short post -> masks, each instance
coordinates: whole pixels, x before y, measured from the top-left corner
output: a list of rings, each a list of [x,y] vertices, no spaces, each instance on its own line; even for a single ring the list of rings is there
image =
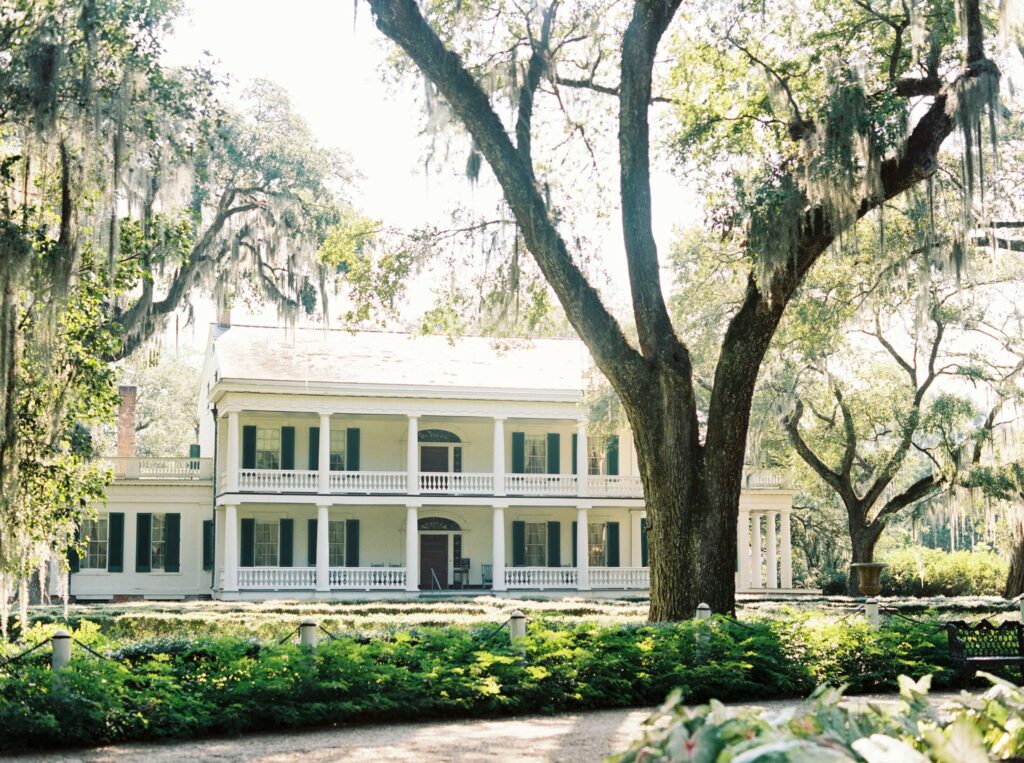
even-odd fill
[[[865,600],[865,614],[869,623],[873,629],[877,629],[880,627],[879,604],[877,598],[872,597]]]
[[[706,603],[701,602],[696,609],[696,619],[704,621],[710,620],[711,616],[711,607]]]
[[[516,610],[511,613],[508,624],[509,630],[510,642],[512,646],[517,648],[521,653],[525,654],[526,618],[523,612]]]
[[[300,625],[300,646],[307,647],[312,650],[316,650],[318,643],[318,639],[317,622],[312,619],[304,619]]]
[[[51,666],[53,671],[57,671],[64,668],[71,658],[71,634],[67,631],[62,629],[55,632],[51,640],[52,649]]]
[[[706,603],[703,602],[698,605],[695,616],[698,623],[697,631],[695,636],[696,644],[696,656],[697,662],[703,662],[705,658],[704,655],[706,645],[709,639],[709,634],[707,629],[704,625],[710,622],[711,616],[711,607]]]

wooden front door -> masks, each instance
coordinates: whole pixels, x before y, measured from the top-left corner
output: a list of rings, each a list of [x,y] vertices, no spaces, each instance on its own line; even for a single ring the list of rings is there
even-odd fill
[[[422,534],[420,538],[420,589],[425,590],[436,590],[438,586],[442,589],[448,588],[448,536]]]

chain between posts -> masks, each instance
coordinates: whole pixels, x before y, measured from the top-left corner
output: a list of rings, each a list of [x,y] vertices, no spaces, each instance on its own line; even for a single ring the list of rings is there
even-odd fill
[[[2,658],[4,666],[16,663],[24,657],[39,649],[52,641],[52,637],[44,640],[32,647],[11,658],[4,657]]]

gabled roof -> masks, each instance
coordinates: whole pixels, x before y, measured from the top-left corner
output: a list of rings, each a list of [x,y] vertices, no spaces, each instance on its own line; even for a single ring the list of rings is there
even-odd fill
[[[213,349],[218,380],[288,383],[298,385],[365,385],[369,387],[433,388],[510,390],[521,392],[554,393],[557,397],[582,392],[589,355],[581,341],[560,339],[511,340],[475,337],[454,339],[438,336],[421,336],[391,332],[354,332],[316,328],[299,329],[237,325],[215,331]]]

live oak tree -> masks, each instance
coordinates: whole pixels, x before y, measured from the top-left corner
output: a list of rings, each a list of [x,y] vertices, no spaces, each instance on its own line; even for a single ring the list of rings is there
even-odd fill
[[[785,310],[809,270],[837,239],[888,200],[934,177],[942,144],[960,125],[973,158],[983,116],[992,110],[1000,72],[985,52],[985,18],[978,2],[953,3],[804,3],[789,5],[726,2],[684,9],[670,0],[634,3],[620,23],[616,4],[520,6],[514,3],[441,1],[368,0],[377,27],[404,52],[444,102],[495,175],[524,240],[571,323],[620,397],[634,435],[649,517],[652,621],[689,617],[700,600],[719,612],[733,609],[737,510],[751,402],[762,360]],[[750,266],[745,292],[725,325],[705,419],[698,417],[690,350],[671,322],[664,298],[652,225],[650,104],[671,101],[683,127],[674,141],[682,164],[717,156],[713,169],[728,176],[717,222],[724,233],[735,238]],[[617,110],[618,197],[637,341],[631,343],[575,260],[558,201],[548,197],[544,165],[534,154],[536,117],[566,88],[580,88]],[[504,92],[511,116],[501,119],[498,100]],[[978,163],[967,163],[972,180]]]

